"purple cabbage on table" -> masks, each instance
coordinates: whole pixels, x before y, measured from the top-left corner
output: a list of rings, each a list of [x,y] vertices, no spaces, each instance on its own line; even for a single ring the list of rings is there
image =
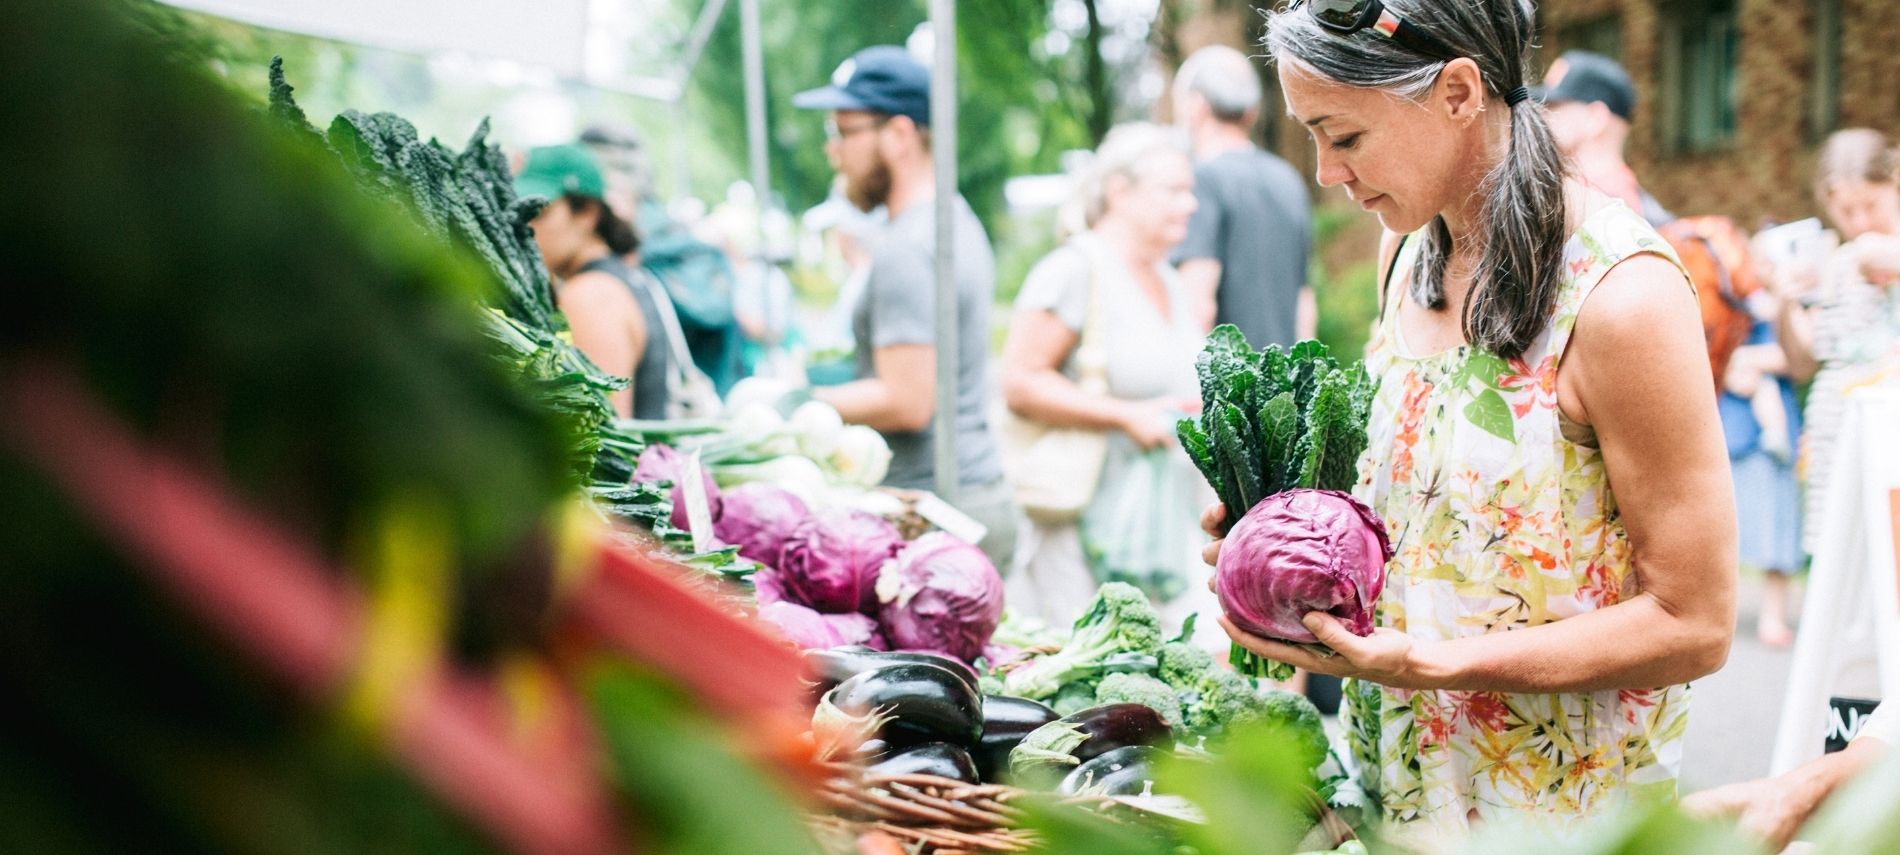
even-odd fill
[[[1216,566],[1215,587],[1225,615],[1240,629],[1258,636],[1298,643],[1315,643],[1317,639],[1300,621],[1307,612],[1326,612],[1338,618],[1354,635],[1367,636],[1374,630],[1376,605],[1384,584],[1384,568],[1392,553],[1383,524],[1371,510],[1344,492],[1323,490],[1291,490],[1266,497],[1243,516],[1228,533]]]
[[[780,574],[775,570],[768,568],[759,571],[748,577],[753,587],[755,602],[761,606],[777,602],[787,601],[787,597]]]
[[[771,568],[778,567],[783,544],[810,515],[807,505],[795,495],[777,486],[760,482],[740,484],[723,495],[723,510],[715,529],[716,538],[723,543],[737,547],[740,555]]]
[[[638,460],[631,480],[635,483],[652,483],[665,482],[673,485],[670,494],[672,509],[669,523],[682,531],[691,531],[680,478],[686,459],[670,446],[655,443],[643,450]],[[701,472],[711,520],[715,527],[715,533],[708,533],[718,539],[716,532],[723,515],[723,498],[709,470],[702,466]]]
[[[824,613],[857,612],[872,616],[877,611],[876,587],[879,571],[903,547],[903,540],[893,525],[881,517],[860,511],[833,510],[814,515],[799,525],[784,542],[779,557],[779,577],[786,599]]]
[[[982,550],[945,532],[933,532],[917,539],[882,570],[878,585],[880,624],[894,649],[934,651],[968,662],[982,656],[1000,620],[1004,606],[1003,580]]]
[[[877,622],[871,617],[858,613],[838,614],[822,614],[795,603],[781,601],[762,605],[758,612],[759,617],[800,649],[825,649],[849,645],[863,645],[880,650],[885,649],[885,640],[879,635]]]

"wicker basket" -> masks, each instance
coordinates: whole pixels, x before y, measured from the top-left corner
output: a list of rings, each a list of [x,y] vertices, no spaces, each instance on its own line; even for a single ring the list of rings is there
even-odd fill
[[[937,776],[916,774],[892,775],[872,773],[851,765],[835,764],[818,798],[833,812],[814,821],[830,837],[852,838],[869,831],[883,832],[907,844],[920,845],[923,853],[1004,853],[1025,851],[1034,840],[1033,833],[1014,827],[1022,813],[1008,803],[1024,792],[1004,785],[975,785]]]
[[[856,841],[865,834],[883,834],[924,855],[965,855],[1024,852],[1037,841],[1034,832],[1016,827],[1023,813],[1011,803],[1027,794],[1025,790],[1001,784],[971,784],[938,776],[915,774],[893,775],[873,773],[849,764],[829,764],[830,775],[818,798],[832,812],[812,819],[815,827],[836,852],[856,852]],[[1314,794],[1309,797],[1318,824],[1307,840],[1332,848],[1356,837],[1350,826]],[[1114,800],[1103,797],[1078,797],[1067,800],[1074,805],[1102,807]]]

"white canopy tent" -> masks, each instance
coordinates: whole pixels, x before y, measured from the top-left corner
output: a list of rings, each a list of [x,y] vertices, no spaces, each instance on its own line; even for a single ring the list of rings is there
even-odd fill
[[[706,0],[669,74],[656,78],[621,78],[600,74],[599,69],[614,66],[592,54],[626,47],[588,38],[596,8],[613,0],[325,0],[163,0],[171,4],[266,27],[396,51],[425,55],[453,52],[540,67],[590,86],[677,105],[727,0]],[[956,489],[955,420],[957,405],[957,302],[950,234],[957,174],[956,145],[936,145],[936,283],[938,376],[935,421],[936,485],[938,494],[954,502]],[[740,0],[750,178],[762,201],[770,199],[763,61],[757,0]],[[956,68],[954,0],[930,0],[934,42],[932,65],[932,124],[937,139],[956,140]]]

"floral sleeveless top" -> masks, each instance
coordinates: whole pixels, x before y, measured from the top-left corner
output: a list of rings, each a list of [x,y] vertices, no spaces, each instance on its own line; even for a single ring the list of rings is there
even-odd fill
[[[1423,357],[1404,346],[1397,310],[1401,289],[1390,287],[1369,351],[1367,367],[1380,382],[1356,495],[1382,516],[1395,549],[1379,606],[1380,624],[1429,641],[1530,628],[1612,605],[1638,592],[1627,538],[1593,433],[1561,416],[1556,375],[1581,307],[1602,276],[1623,258],[1649,252],[1677,261],[1669,247],[1643,219],[1621,203],[1612,203],[1588,217],[1566,244],[1564,277],[1550,325],[1520,358],[1508,360],[1469,345]],[[1690,695],[1687,685],[1574,694],[1394,690],[1361,683],[1347,690],[1350,740],[1369,792],[1376,792],[1390,822],[1408,825],[1400,833],[1428,840],[1461,837],[1474,820],[1489,822],[1506,817],[1567,820],[1636,796],[1674,797]],[[1407,240],[1393,270],[1409,271],[1418,241]]]

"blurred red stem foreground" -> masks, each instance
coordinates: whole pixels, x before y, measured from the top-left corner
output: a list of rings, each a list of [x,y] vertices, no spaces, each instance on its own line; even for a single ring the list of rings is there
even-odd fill
[[[264,515],[242,505],[219,483],[164,451],[148,447],[90,394],[74,372],[37,363],[0,368],[0,431],[69,495],[109,538],[175,594],[176,603],[224,635],[234,649],[314,705],[333,705],[342,698],[364,657],[365,601],[349,577],[291,538]],[[495,681],[435,662],[423,678],[409,683],[385,722],[384,736],[405,768],[454,809],[510,850],[529,853],[629,852],[596,761],[595,739],[571,694],[563,700],[561,722],[577,739],[523,740],[509,722]],[[794,772],[810,769],[796,748],[801,661],[791,649],[684,585],[681,572],[602,537],[594,543],[594,567],[567,606],[566,619],[613,651],[664,673],[755,740],[755,747]]]

